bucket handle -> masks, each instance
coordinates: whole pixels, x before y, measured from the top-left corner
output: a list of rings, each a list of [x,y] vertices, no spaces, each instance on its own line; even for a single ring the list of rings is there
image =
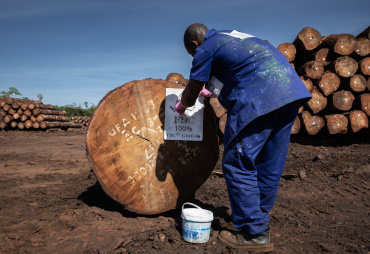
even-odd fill
[[[199,209],[203,209],[202,208],[192,203],[188,202],[187,202],[183,204],[182,208],[183,210],[185,205],[190,205],[195,207]]]

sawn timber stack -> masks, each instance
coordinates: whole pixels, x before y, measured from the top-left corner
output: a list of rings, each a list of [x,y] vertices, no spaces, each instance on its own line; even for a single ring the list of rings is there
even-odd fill
[[[178,207],[191,198],[195,192],[208,178],[217,162],[219,154],[216,119],[212,107],[205,100],[204,121],[204,136],[203,141],[164,141],[163,135],[165,108],[165,88],[183,88],[183,87],[167,81],[156,79],[145,79],[143,80],[129,82],[111,91],[102,99],[91,117],[86,133],[87,158],[104,191],[113,199],[125,206],[127,210],[142,214],[158,214]]]

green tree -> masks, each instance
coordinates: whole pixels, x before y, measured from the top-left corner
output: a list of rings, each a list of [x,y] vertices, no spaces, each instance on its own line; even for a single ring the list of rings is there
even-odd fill
[[[85,108],[86,109],[88,109],[88,102],[84,102]]]
[[[1,91],[0,93],[0,97],[3,98],[8,98],[14,95],[17,95],[22,96],[22,94],[14,87],[9,87],[9,90],[7,91]]]
[[[38,93],[37,96],[40,101],[43,99],[43,95],[40,93]]]

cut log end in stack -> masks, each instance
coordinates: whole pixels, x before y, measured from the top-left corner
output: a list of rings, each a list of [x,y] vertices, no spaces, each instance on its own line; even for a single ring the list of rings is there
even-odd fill
[[[295,68],[302,81],[310,92],[313,98],[300,111],[291,131],[294,135],[304,133],[311,135],[315,135],[321,132],[325,132],[331,134],[338,134],[355,133],[362,131],[369,134],[370,98],[370,34],[369,27],[356,36],[349,34],[334,34],[323,36],[315,29],[306,27],[300,31],[295,40],[291,43],[286,42],[281,44],[277,47],[280,51]]]
[[[71,119],[73,123],[77,124],[81,124],[83,128],[84,127],[87,127],[91,117],[89,116],[73,116]]]
[[[8,98],[4,99],[0,99],[0,129],[5,130],[45,130],[53,128],[67,129],[70,128],[82,128],[81,124],[70,122],[65,111],[58,111],[54,105],[44,104],[40,101],[29,100],[13,98]]]

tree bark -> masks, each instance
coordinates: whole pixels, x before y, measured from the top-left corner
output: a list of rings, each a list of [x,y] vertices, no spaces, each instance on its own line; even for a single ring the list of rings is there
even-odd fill
[[[36,117],[36,121],[38,122],[47,121],[54,121],[65,122],[69,122],[69,118],[65,116],[53,115],[48,115],[40,114]]]
[[[165,109],[165,88],[183,88],[173,83],[156,79],[146,79],[129,82],[109,92],[100,102],[94,112],[87,129],[86,138],[88,160],[104,191],[115,200],[125,206],[127,210],[145,214],[158,214],[179,207],[193,195],[209,176],[217,162],[219,153],[218,132],[215,115],[209,103],[205,99],[203,141],[175,141],[163,139],[163,129]]]
[[[346,56],[345,56],[337,58],[333,63],[332,62],[331,69],[340,76],[346,78],[353,76],[356,72],[358,68],[358,64],[353,58]]]
[[[352,108],[355,98],[353,94],[349,91],[345,90],[335,92],[330,98],[329,101],[329,107],[333,112],[342,111],[348,111]]]
[[[350,55],[353,51],[354,53],[356,42],[356,37],[353,35],[346,33],[348,34],[333,34],[322,37],[322,39],[320,43],[322,47],[325,47],[340,55],[345,56]]]
[[[37,115],[41,114],[48,115],[58,115],[63,116],[67,115],[67,112],[63,111],[52,110],[44,109],[40,109],[36,108],[32,110],[33,115],[37,116]]]
[[[43,121],[38,124],[40,124],[40,128],[44,129],[55,128],[60,128],[64,129],[73,128],[82,128],[82,126],[83,125],[70,122],[63,122],[53,121],[49,122],[47,121]]]
[[[277,49],[286,57],[289,62],[293,62],[295,58],[296,52],[296,48],[293,43],[283,43],[279,45],[278,45]]]
[[[317,115],[312,115],[307,111],[303,111],[301,115],[301,120],[303,129],[305,130],[307,134],[311,135],[315,135],[321,131],[321,130],[325,125],[325,120],[321,117]]]
[[[333,135],[336,134],[343,134],[347,133],[348,124],[348,120],[346,116],[343,114],[334,114],[330,115],[327,115],[325,116],[327,129],[328,129],[329,133]]]
[[[361,110],[354,110],[348,113],[347,115],[349,120],[349,130],[350,128],[351,132],[356,133],[362,129],[367,128],[369,127],[368,118],[368,117],[365,112],[364,112]]]
[[[334,73],[330,72],[326,72],[319,80],[317,80],[315,85],[320,88],[320,89],[326,97],[327,96],[334,93],[336,91],[337,91],[340,85],[340,78]]]
[[[35,105],[34,103],[34,108],[44,109],[55,110],[56,110],[56,106],[49,104],[36,103]]]
[[[326,108],[327,104],[327,98],[315,87],[314,87],[311,92],[312,97],[306,104],[312,113],[316,114]]]

